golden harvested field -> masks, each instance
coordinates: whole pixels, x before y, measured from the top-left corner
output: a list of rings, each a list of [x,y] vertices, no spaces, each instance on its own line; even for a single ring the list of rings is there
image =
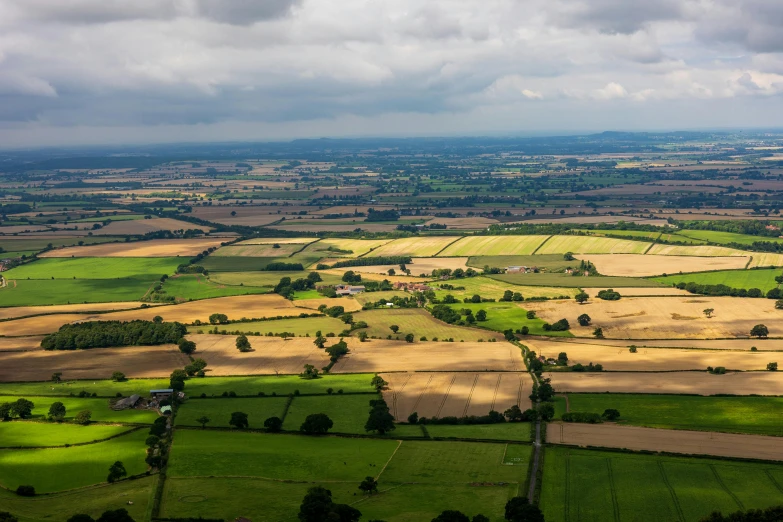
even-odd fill
[[[575,236],[564,235],[560,236],[553,236],[542,245],[535,254],[563,254],[567,252],[571,252],[575,254],[642,254],[649,248],[650,243],[628,240],[601,237],[587,236]]]
[[[334,220],[314,220],[321,223],[298,223],[294,219],[289,219],[281,223],[268,225],[268,228],[301,233],[306,232],[351,232],[358,228],[366,232],[391,232],[395,231],[397,225],[380,223],[368,223],[361,220],[364,219],[359,217],[355,223],[346,223],[340,224],[330,223]]]
[[[635,297],[654,296],[658,297],[663,296],[694,296],[687,291],[672,287],[640,287],[638,288],[626,288],[616,289],[625,297]],[[599,291],[607,289],[605,288],[585,288],[584,291],[591,297],[596,297]]]
[[[702,245],[690,246],[683,246],[656,244],[648,251],[648,255],[681,256],[719,257],[734,256],[746,257],[750,254],[745,251],[732,249],[725,247]]]
[[[752,255],[752,259],[749,267],[783,266],[783,254],[763,253],[754,252]]]
[[[354,315],[355,321],[365,321],[369,325],[366,331],[369,336],[384,339],[391,334],[390,325],[399,325],[399,332],[391,336],[403,340],[406,334],[413,333],[416,344],[423,335],[430,340],[437,338],[441,340],[452,338],[457,342],[463,341],[468,342],[482,339],[487,340],[491,338],[503,339],[502,334],[487,330],[450,325],[436,319],[426,310],[419,308],[403,308],[399,309],[380,309],[358,312]]]
[[[783,460],[783,437],[739,434],[715,433],[700,431],[672,430],[603,424],[551,423],[547,426],[547,443],[612,448],[619,448],[640,451],[652,451],[693,455],[706,455],[767,460]]]
[[[303,251],[304,255],[309,253],[328,256],[341,257],[357,257],[365,255],[386,244],[392,241],[391,239],[370,240],[354,239],[326,238],[310,245]],[[350,251],[350,254],[346,253],[335,252],[334,249],[344,251]],[[334,251],[329,251],[330,247]],[[376,255],[372,252],[371,256]]]
[[[704,370],[709,366],[716,367],[721,366],[731,370],[765,370],[770,360],[770,353],[758,352],[719,350],[693,350],[637,347],[637,353],[631,353],[627,347],[605,346],[593,344],[549,342],[537,339],[533,341],[525,339],[525,344],[539,355],[556,359],[559,352],[567,352],[570,366],[578,362],[584,365],[591,363],[600,363],[607,371],[663,371],[686,370]]]
[[[354,312],[362,310],[362,304],[357,301],[356,299],[348,297],[339,297],[337,298],[303,299],[293,301],[294,307],[304,308],[312,310],[316,310],[322,304],[328,307],[337,306],[343,306],[346,312]]]
[[[591,255],[579,255],[579,259],[588,260],[594,264],[600,274],[611,276],[634,277],[642,277],[666,274],[676,274],[680,272],[695,272],[713,270],[744,269],[749,258],[737,256],[731,257],[702,257],[680,256],[621,254],[602,255],[595,254]]]
[[[436,257],[429,258],[412,258],[412,262],[406,264],[406,267],[411,270],[411,276],[419,276],[423,275],[430,277],[433,270],[440,269],[449,269],[454,270],[460,268],[465,270],[469,267],[466,265],[468,257],[450,257],[446,258]],[[334,269],[344,273],[346,271],[351,271],[363,273],[388,274],[389,269],[394,269],[396,273],[402,273],[398,264],[392,265],[359,266]]]
[[[139,346],[119,348],[99,348],[86,350],[56,351],[0,352],[0,381],[42,381],[49,380],[53,372],[63,372],[63,379],[109,379],[114,371],[123,372],[129,378],[167,377],[173,369],[189,364],[189,360],[175,345],[161,345],[159,346]]]
[[[475,342],[454,343],[448,342],[424,342],[412,344],[403,341],[372,339],[362,343],[355,339],[348,340],[350,353],[342,358],[333,369],[333,373],[358,373],[416,371],[525,371],[520,348],[506,342],[481,343]]]
[[[449,236],[430,236],[428,237],[416,237],[397,239],[373,251],[373,256],[401,256],[424,257],[430,257],[434,256],[460,238]]]
[[[553,386],[558,393],[567,392],[602,393],[657,393],[711,395],[722,394],[745,395],[783,395],[783,372],[741,372],[718,375],[710,374],[706,372],[674,372],[652,373],[630,372],[554,372],[544,373],[544,377],[551,378]]]
[[[117,310],[125,310],[134,308],[138,308],[145,303],[137,302],[116,302],[114,303],[76,304],[66,305],[28,306],[0,308],[0,319],[18,318],[36,315],[59,313],[80,313],[99,312]]]
[[[275,244],[286,245],[292,244],[301,245],[305,245],[317,241],[317,238],[255,238],[243,241],[234,244],[237,245],[271,245]]]
[[[391,373],[381,375],[390,384],[383,392],[384,399],[390,406],[391,412],[398,421],[404,421],[412,412],[417,412],[420,417],[434,417],[476,415],[486,415],[490,410],[503,411],[516,404],[523,410],[530,408],[528,396],[533,386],[528,373],[478,373],[460,372],[456,373],[440,372],[435,373],[417,372],[415,373]]]
[[[84,314],[52,314],[54,315],[38,316],[0,322],[0,336],[24,336],[45,334],[53,332],[59,329],[62,325],[87,320],[98,320],[106,314],[94,315],[92,316]]]
[[[499,222],[493,219],[482,217],[473,217],[453,218],[437,217],[427,221],[427,225],[436,224],[443,224],[447,226],[448,230],[476,230],[485,229],[493,224],[497,224]]]
[[[638,347],[669,348],[746,351],[754,347],[761,351],[783,351],[783,339],[728,339],[710,340],[688,339],[658,340],[630,340],[592,339],[566,338],[558,338],[567,345],[572,342],[583,344],[595,344],[605,346],[617,346],[627,348],[631,343]]]
[[[221,257],[266,257],[270,258],[275,257],[288,257],[302,249],[304,245],[298,244],[278,244],[277,248],[272,244],[246,244],[237,246],[233,245],[222,247],[213,253],[212,256]]]
[[[783,332],[779,326],[783,312],[774,309],[774,301],[767,299],[692,296],[688,297],[666,297],[642,298],[624,297],[617,301],[591,300],[581,306],[574,301],[554,301],[535,303],[525,303],[525,308],[535,310],[540,318],[552,323],[564,317],[572,323],[571,333],[579,337],[591,337],[594,327],[601,327],[606,338],[634,339],[724,338],[748,337],[751,327],[762,322],[770,329],[770,336],[780,336]],[[576,323],[576,318],[585,312],[592,318],[592,326],[582,327]],[[712,318],[707,318],[702,311],[710,308],[715,309]]]
[[[287,340],[277,337],[265,337],[249,336],[248,338],[254,351],[242,353],[236,349],[236,336],[211,335],[204,334],[186,336],[197,344],[196,356],[204,359],[208,364],[209,375],[214,376],[283,374],[300,374],[305,364],[311,364],[320,369],[329,363],[329,354],[313,345],[313,338],[291,338]]]
[[[532,235],[528,236],[481,236],[465,237],[447,247],[438,256],[484,256],[507,255],[531,255],[549,236],[544,235]]]
[[[31,336],[27,337],[11,337],[13,338],[0,337],[0,351],[17,351],[40,350],[40,343],[43,337],[44,336]]]
[[[165,257],[188,256],[196,255],[211,247],[219,247],[225,239],[215,238],[207,239],[190,239],[156,240],[133,242],[110,243],[76,247],[70,247],[52,250],[40,255],[42,257]]]
[[[151,232],[166,230],[172,231],[177,230],[197,229],[205,232],[214,230],[210,227],[169,218],[154,218],[152,219],[145,219],[121,221],[115,221],[93,232],[94,235],[142,235]]]

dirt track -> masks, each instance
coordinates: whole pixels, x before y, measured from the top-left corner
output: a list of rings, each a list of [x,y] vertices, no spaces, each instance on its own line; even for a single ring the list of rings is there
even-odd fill
[[[783,437],[777,437],[680,430],[671,430],[603,424],[594,425],[571,423],[549,423],[547,429],[547,443],[562,444],[656,451],[676,453],[773,460],[783,460]]]

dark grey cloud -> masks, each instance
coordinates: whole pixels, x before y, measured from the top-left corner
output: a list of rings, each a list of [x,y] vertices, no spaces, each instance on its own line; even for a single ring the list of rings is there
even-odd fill
[[[695,34],[702,41],[711,45],[723,46],[728,45],[735,45],[753,52],[766,53],[783,52],[783,2],[776,0],[715,0],[711,7],[697,23]]]
[[[288,14],[294,6],[300,4],[300,0],[196,0],[200,15],[215,21],[235,25],[247,25],[262,20],[274,19]]]
[[[684,6],[687,0],[556,0],[551,3],[549,9],[551,23],[568,27],[595,29],[601,32],[612,33],[630,34],[640,30],[652,22],[683,19],[685,15]]]

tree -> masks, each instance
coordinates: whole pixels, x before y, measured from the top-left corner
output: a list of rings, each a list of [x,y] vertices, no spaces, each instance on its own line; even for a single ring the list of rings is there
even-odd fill
[[[327,340],[326,338],[321,335],[319,330],[316,336],[316,337],[313,342],[313,344],[317,346],[318,348],[323,349]]]
[[[706,308],[708,309],[704,309],[703,312],[707,318],[711,318],[713,313],[714,313],[714,309],[712,308]]]
[[[778,369],[778,363],[776,362],[770,362],[769,364],[768,362],[766,369],[769,371],[777,371]]]
[[[505,418],[506,417],[509,422],[518,422],[523,420],[523,413],[518,405],[514,405],[507,409],[504,413]]]
[[[607,420],[612,421],[613,421],[617,420],[620,416],[620,412],[616,409],[607,409],[603,412],[602,417]]]
[[[414,335],[413,333],[409,333],[405,335],[405,338],[406,342],[411,343],[415,342],[414,341]]]
[[[209,417],[203,415],[195,420],[202,426],[202,429],[206,428],[205,427],[211,420]]]
[[[591,322],[591,317],[587,314],[581,314],[577,319],[579,325],[584,327],[589,326]]]
[[[236,338],[236,347],[240,352],[244,353],[252,351],[252,347],[246,335],[242,334]]]
[[[553,405],[549,403],[545,403],[539,405],[536,409],[538,417],[544,421],[551,421],[554,417],[555,411]]]
[[[62,372],[54,372],[51,377],[51,381],[55,383],[60,383],[61,381]]]
[[[145,440],[145,444],[149,447],[151,448],[159,444],[160,442],[160,437],[159,437],[155,435],[149,435]]]
[[[783,309],[783,299],[777,299],[775,303],[775,309]]]
[[[768,329],[765,325],[761,324],[757,324],[751,329],[750,334],[752,336],[759,337],[757,338],[767,337],[769,333]]]
[[[482,309],[477,312],[476,316],[476,320],[480,322],[486,321],[487,319],[487,313],[486,311]]]
[[[95,520],[90,516],[86,514],[76,514],[68,518],[67,522],[95,522]]]
[[[343,504],[335,504],[332,500],[331,491],[319,486],[309,489],[300,506],[300,510],[298,516],[300,522],[358,522],[361,516],[361,512],[350,506]]]
[[[544,518],[543,514],[537,506],[531,505],[526,497],[517,496],[509,500],[505,507],[505,520],[511,522],[544,522]]]
[[[535,319],[536,317],[536,312],[532,310],[530,310],[526,312],[526,318],[530,320],[531,319]]]
[[[188,340],[183,337],[178,343],[179,350],[183,353],[189,355],[196,351],[196,343]]]
[[[124,465],[121,461],[117,461],[110,466],[107,481],[111,483],[116,481],[128,475]]]
[[[574,300],[575,299],[577,303],[582,304],[589,300],[589,296],[586,292],[582,291],[581,291],[575,296]]]
[[[126,375],[122,372],[116,371],[112,373],[111,377],[112,381],[117,382],[122,382],[126,380]]]
[[[309,364],[304,364],[303,372],[299,374],[300,377],[307,380],[310,380],[318,378],[318,371],[313,365]]]
[[[98,518],[96,522],[134,522],[133,518],[129,514],[127,510],[122,508],[114,510],[107,510]]]
[[[86,425],[90,423],[91,419],[91,411],[87,410],[83,410],[78,412],[73,421],[79,424]]]
[[[557,364],[563,366],[567,366],[568,362],[568,357],[566,352],[560,352],[558,355],[557,360]]]
[[[49,409],[48,414],[49,418],[58,421],[62,421],[66,414],[66,407],[62,402],[58,401],[52,404]]]
[[[19,417],[20,419],[24,419],[30,417],[34,408],[34,403],[24,398],[21,398],[16,401],[10,404],[10,417]]]
[[[31,497],[36,495],[34,486],[30,485],[19,485],[16,490],[16,494],[19,496]]]
[[[573,254],[572,252],[567,252],[563,255],[563,259],[566,261],[575,261],[576,259]]]
[[[228,322],[228,318],[225,314],[215,313],[214,313],[209,316],[209,322],[214,325],[215,324],[227,324]]]
[[[392,332],[396,334],[399,330],[399,326],[395,324],[391,325],[389,327]]]
[[[234,217],[237,215],[237,212],[232,210],[230,213],[231,216]]]
[[[159,324],[163,323],[163,319],[162,316],[158,315],[157,315],[153,317],[153,322],[157,324]]]
[[[490,522],[489,518],[482,514],[478,514],[473,517],[472,516],[471,522]]]
[[[459,511],[455,510],[446,510],[431,521],[434,522],[470,522],[470,518],[466,515]]]
[[[358,487],[362,492],[371,494],[377,493],[378,489],[378,482],[372,477],[368,476],[362,481]]]
[[[596,327],[593,332],[593,336],[597,338],[602,338],[604,337],[602,328],[600,327]]]
[[[376,374],[372,379],[370,384],[378,391],[380,392],[384,387],[388,385],[388,382],[384,380],[381,376]]]
[[[394,268],[390,268],[387,272],[388,275],[390,276],[394,276],[396,273]]]
[[[18,522],[18,519],[13,515],[10,512],[0,511],[0,522]]]
[[[481,303],[482,300],[480,295],[476,294],[475,294],[470,298],[470,302],[473,303]]]
[[[326,434],[333,426],[333,422],[325,413],[309,414],[300,427],[300,431],[307,434],[314,435]]]
[[[229,425],[233,426],[238,429],[249,428],[248,414],[241,412],[232,412],[229,422]]]
[[[418,423],[418,414],[417,412],[413,412],[408,416],[407,421],[410,424],[414,424],[414,425]]]
[[[513,291],[509,290],[505,290],[503,295],[501,299],[499,300],[504,301],[511,301],[513,297]]]
[[[264,421],[263,425],[265,429],[269,432],[273,433],[280,432],[282,428],[283,421],[278,417],[275,416],[268,418]]]
[[[371,410],[368,419],[365,424],[365,431],[375,431],[382,435],[395,429],[394,418],[390,413],[387,403],[382,399],[370,400]]]

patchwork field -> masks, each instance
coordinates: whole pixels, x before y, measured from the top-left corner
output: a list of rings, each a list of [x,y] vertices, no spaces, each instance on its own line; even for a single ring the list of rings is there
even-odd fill
[[[25,306],[0,308],[0,319],[9,319],[48,314],[71,313],[84,313],[123,310],[138,308],[145,303],[139,302],[117,302],[115,303],[102,303],[63,305],[40,306]]]
[[[536,254],[564,254],[567,252],[571,252],[575,254],[642,254],[646,252],[650,246],[650,243],[635,241],[610,238],[587,236],[574,236],[564,235],[562,236],[553,236],[544,243],[536,252]]]
[[[161,377],[169,375],[173,368],[181,367],[189,363],[189,359],[173,345],[161,345],[159,346],[138,346],[122,348],[96,348],[88,350],[58,351],[47,351],[41,350],[21,352],[0,351],[0,381],[23,381],[48,380],[54,372],[63,372],[63,379],[108,379],[114,371],[121,371],[131,378],[154,377]]]
[[[425,237],[416,237],[397,239],[378,248],[373,251],[372,256],[401,256],[424,257],[431,257],[436,255],[442,250],[459,239],[459,237],[449,236],[429,236]]]
[[[593,393],[628,393],[718,395],[722,394],[779,396],[783,394],[783,373],[775,372],[748,372],[728,373],[724,375],[713,375],[706,372],[674,372],[654,373],[632,372],[598,372],[590,373],[568,372],[546,372],[544,376],[552,379],[552,384],[557,392]]]
[[[655,280],[665,284],[673,284],[694,282],[695,283],[705,285],[716,285],[720,284],[735,288],[749,289],[753,288],[757,288],[765,293],[774,288],[779,287],[774,278],[782,274],[781,269],[755,269],[753,270],[727,270],[711,272],[677,275],[671,275],[664,277],[655,278]]]
[[[307,246],[303,252],[305,254],[314,254],[333,257],[358,257],[366,255],[372,252],[372,256],[376,255],[375,250],[392,241],[391,239],[368,240],[358,239],[325,238]]]
[[[748,252],[724,247],[703,245],[686,246],[655,244],[646,254],[653,255],[695,256],[702,257],[720,257],[735,256],[744,257],[748,256]]]
[[[503,338],[501,334],[490,331],[451,325],[437,320],[425,310],[418,308],[412,309],[399,309],[373,310],[355,313],[353,318],[357,321],[365,321],[369,325],[366,331],[369,336],[383,339],[387,338],[403,340],[408,333],[414,334],[414,342],[418,342],[423,335],[429,340],[443,340],[452,339],[457,342],[463,341],[468,342],[494,338],[499,340]],[[390,325],[396,325],[400,328],[396,334],[392,334]]]
[[[481,236],[465,237],[453,243],[440,253],[439,256],[486,256],[509,255],[531,255],[549,236],[542,235],[534,236]]]
[[[150,277],[154,280],[163,275],[172,275],[183,261],[175,257],[131,257],[117,258],[81,257],[72,259],[48,258],[28,263],[8,271],[3,275],[10,280],[17,279],[111,279],[141,277]]]
[[[406,266],[411,272],[411,276],[430,276],[433,270],[440,269],[461,269],[465,270],[469,267],[466,265],[467,257],[449,257],[447,258],[435,257],[433,258],[413,258],[411,263],[407,263]],[[346,271],[351,271],[363,273],[388,274],[388,270],[392,269],[397,273],[403,274],[399,265],[380,265],[351,267],[332,269],[343,273]]]
[[[553,301],[538,303],[525,303],[526,307],[537,312],[538,316],[552,323],[564,317],[573,322],[571,330],[575,336],[591,337],[594,327],[602,327],[605,338],[640,339],[721,338],[748,337],[751,327],[762,322],[769,327],[771,337],[781,335],[774,329],[781,311],[775,309],[773,300],[765,299],[692,296],[694,297],[622,298],[617,301],[592,300],[582,306],[574,301]],[[580,327],[574,320],[584,312],[592,318],[592,326]],[[715,309],[712,318],[707,318],[703,311],[710,308]]]
[[[706,258],[686,256],[678,256],[623,254],[609,254],[605,255],[595,254],[593,255],[580,255],[579,259],[589,260],[595,265],[599,273],[610,276],[635,277],[643,277],[684,272],[698,272],[710,270],[733,270],[744,269],[749,259],[748,257],[714,257]]]
[[[416,372],[418,373],[393,373],[383,374],[384,379],[389,382],[388,388],[383,391],[384,398],[389,405],[392,413],[398,421],[405,421],[411,413],[417,412],[420,417],[436,417],[474,415],[485,415],[491,410],[504,411],[513,405],[519,405],[522,411],[530,407],[529,394],[532,387],[532,381],[527,373],[472,373],[468,372],[450,373],[446,372],[440,373]]]
[[[96,245],[80,246],[51,250],[40,257],[60,257],[64,258],[77,257],[161,257],[184,256],[194,256],[211,247],[219,247],[226,238],[211,238],[209,239],[190,239],[156,240],[133,242],[105,243]]]

